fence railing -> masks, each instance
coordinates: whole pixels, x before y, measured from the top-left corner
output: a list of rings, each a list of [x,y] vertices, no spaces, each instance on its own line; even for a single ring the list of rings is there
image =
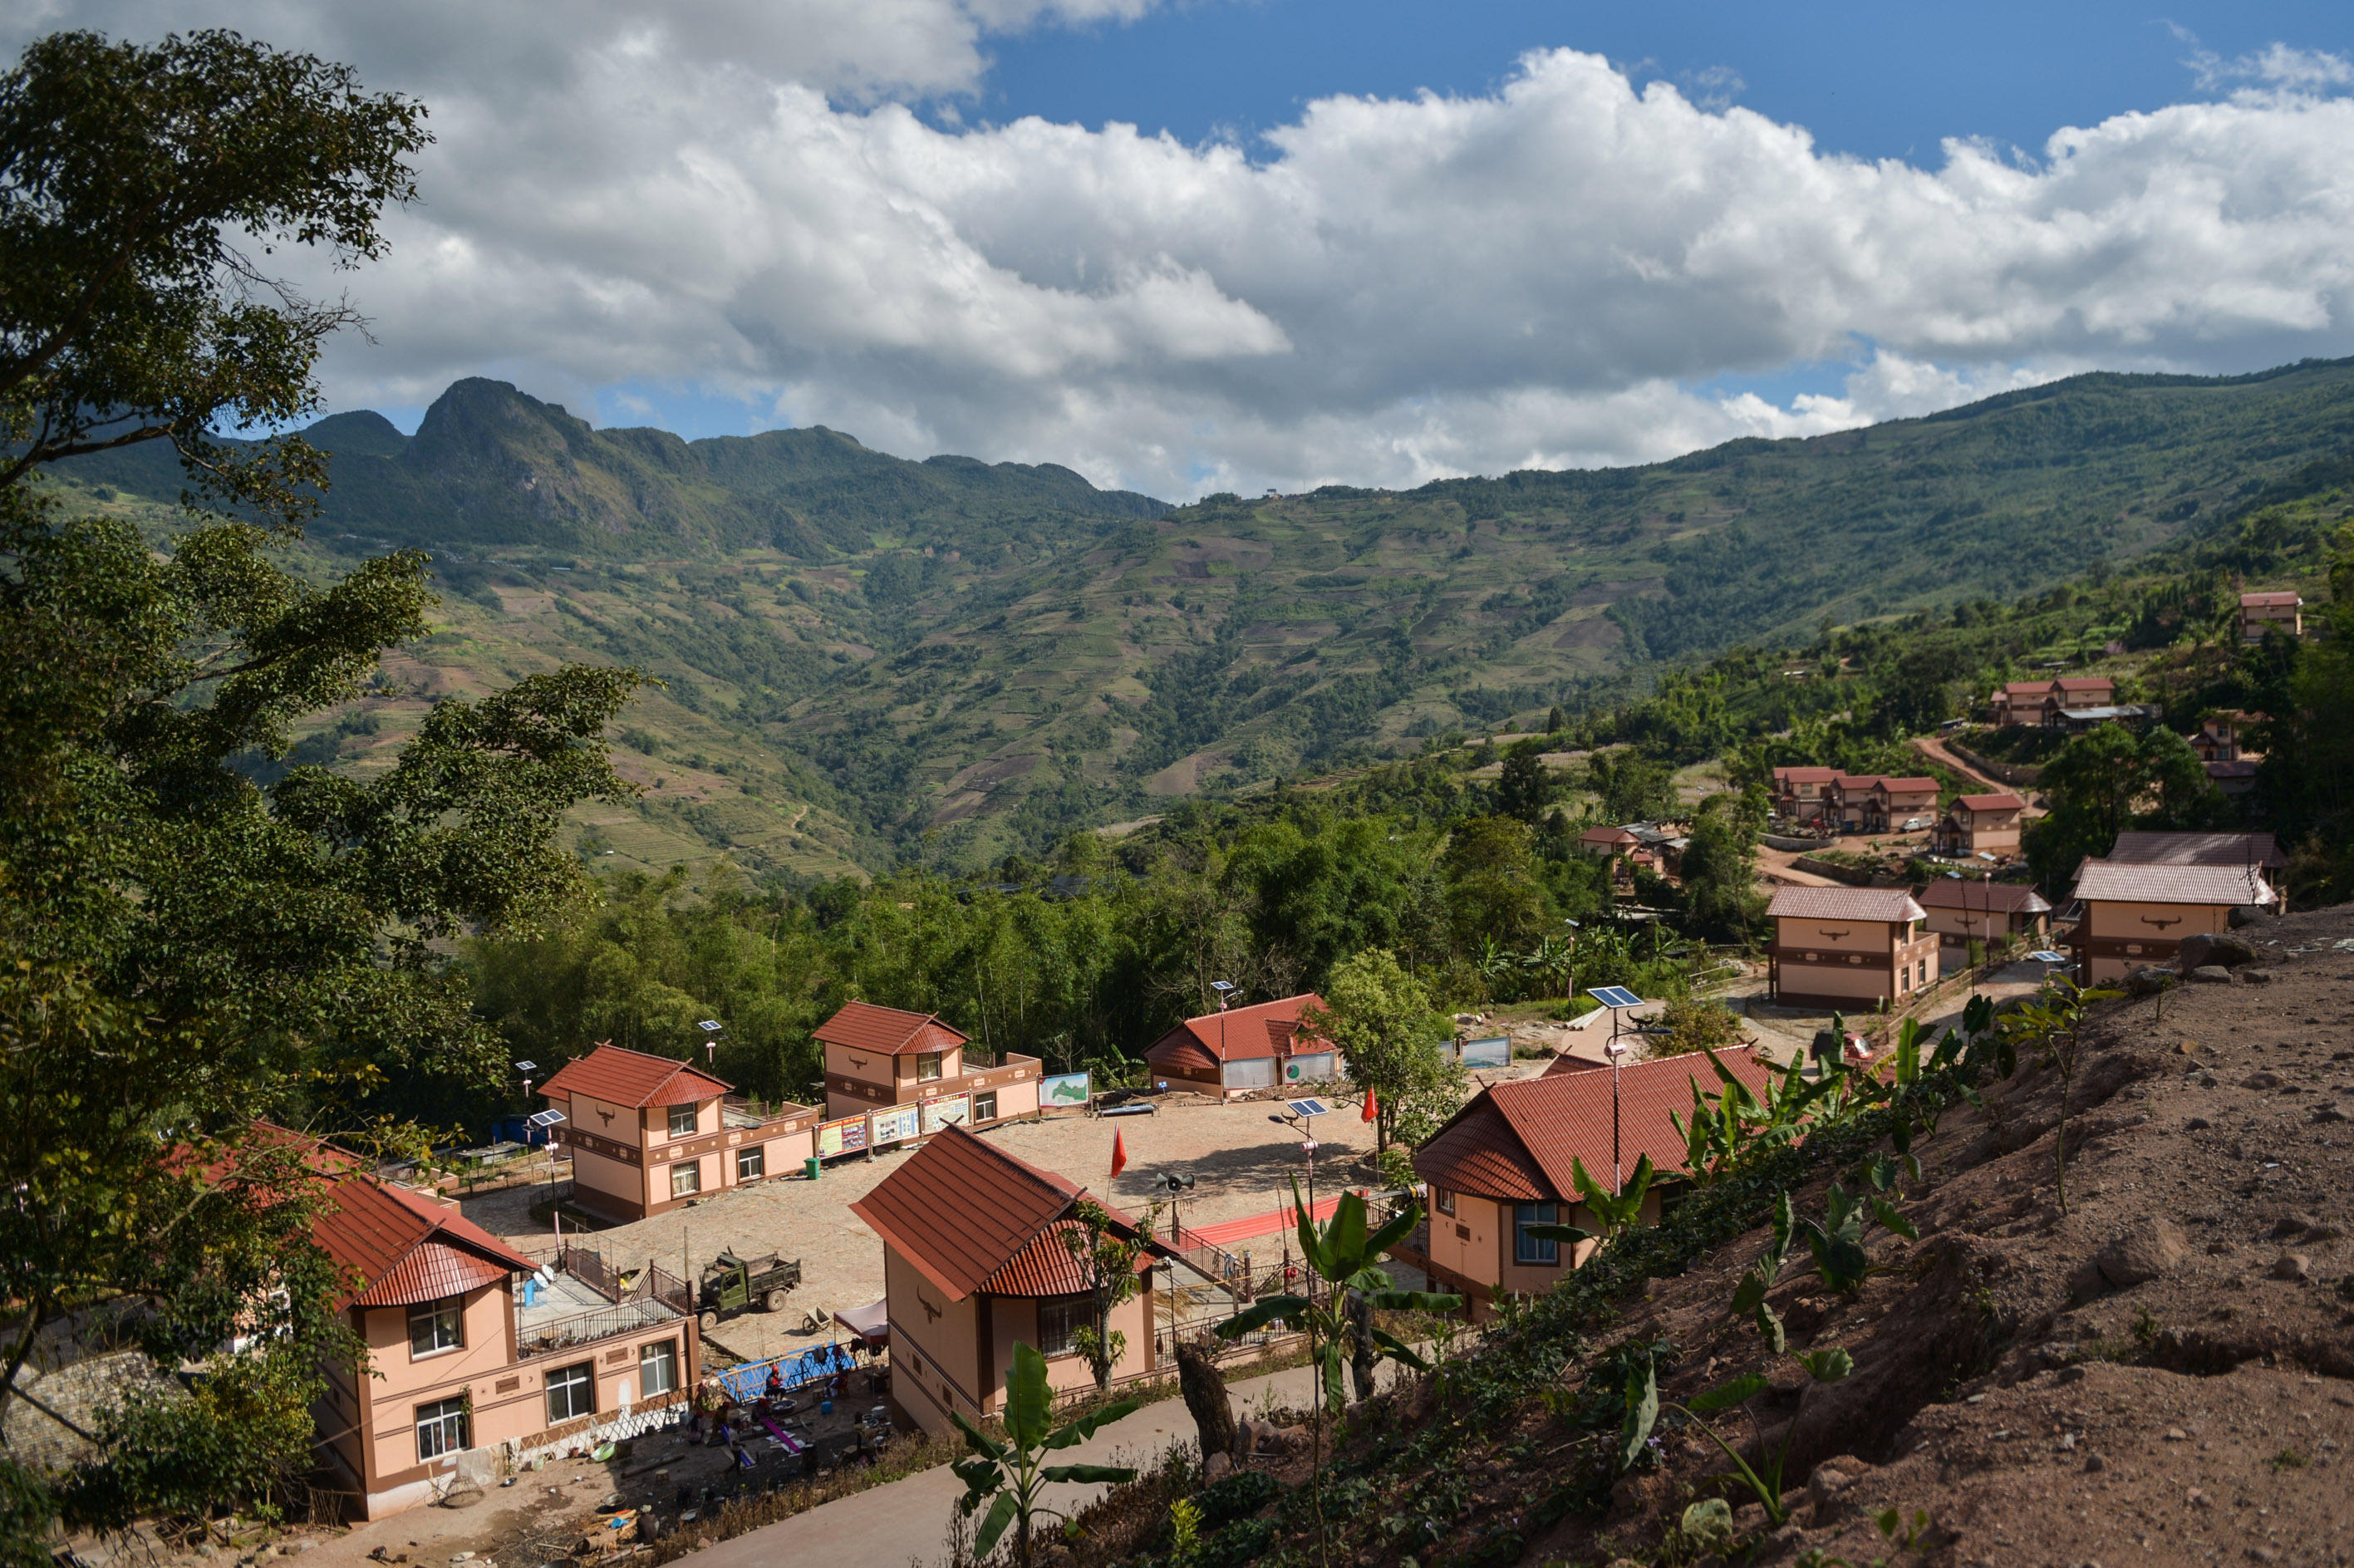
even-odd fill
[[[600,1254],[567,1242],[559,1252],[557,1267],[610,1302],[620,1302],[623,1297],[616,1273]]]
[[[644,1306],[622,1303],[524,1328],[518,1326],[517,1358],[523,1360],[557,1353],[576,1346],[642,1329],[659,1319],[650,1316]]]
[[[631,1300],[650,1298],[660,1302],[684,1316],[693,1312],[692,1288],[686,1282],[655,1264],[651,1264],[640,1275],[631,1292]]]

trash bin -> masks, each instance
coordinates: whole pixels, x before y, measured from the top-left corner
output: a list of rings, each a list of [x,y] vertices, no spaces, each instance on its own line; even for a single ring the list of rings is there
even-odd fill
[[[813,1181],[820,1178],[822,1166],[820,1159],[814,1155],[804,1160],[804,1174],[806,1179]]]

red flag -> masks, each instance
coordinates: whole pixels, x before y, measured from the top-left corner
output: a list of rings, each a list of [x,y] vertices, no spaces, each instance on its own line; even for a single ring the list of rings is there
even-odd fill
[[[1120,1174],[1129,1160],[1125,1152],[1123,1136],[1121,1130],[1116,1129],[1114,1149],[1111,1156],[1110,1175],[1115,1179]]]
[[[1374,1088],[1368,1084],[1363,1100],[1361,1120],[1366,1123],[1373,1123],[1377,1119],[1379,1112],[1378,1103]]]

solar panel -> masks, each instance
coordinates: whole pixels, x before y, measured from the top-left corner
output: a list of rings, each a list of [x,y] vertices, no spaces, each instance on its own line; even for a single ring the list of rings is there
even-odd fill
[[[564,1122],[567,1119],[564,1112],[551,1109],[536,1113],[527,1118],[531,1125],[542,1128],[547,1128]]]
[[[2059,952],[2048,950],[2039,950],[2031,953],[2029,957],[2032,960],[2047,964],[2066,964],[2072,961],[2065,956]]]
[[[1593,989],[1586,993],[1607,1008],[1628,1008],[1642,1005],[1642,999],[1624,987],[1610,986]]]
[[[1310,1097],[1288,1102],[1288,1107],[1294,1114],[1303,1118],[1311,1118],[1331,1113],[1331,1107],[1320,1099]]]

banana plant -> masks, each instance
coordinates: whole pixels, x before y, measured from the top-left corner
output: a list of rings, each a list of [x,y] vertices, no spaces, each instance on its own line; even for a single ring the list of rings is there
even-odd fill
[[[989,1507],[972,1543],[973,1561],[986,1560],[1011,1525],[1015,1531],[1015,1562],[1022,1568],[1031,1567],[1038,1516],[1066,1517],[1039,1501],[1044,1485],[1055,1483],[1123,1483],[1136,1478],[1133,1468],[1087,1464],[1046,1465],[1044,1455],[1077,1445],[1104,1425],[1135,1411],[1140,1402],[1131,1398],[1097,1410],[1058,1428],[1049,1428],[1052,1397],[1044,1358],[1035,1347],[1015,1343],[1006,1385],[1003,1441],[993,1438],[960,1413],[950,1413],[972,1453],[950,1467],[968,1487],[957,1508],[968,1520],[986,1502]]]
[[[1845,1295],[1856,1291],[1873,1269],[1862,1245],[1866,1225],[1875,1219],[1883,1228],[1908,1240],[1918,1241],[1918,1231],[1884,1195],[1849,1194],[1836,1181],[1829,1185],[1824,1219],[1802,1218],[1797,1221],[1797,1234],[1804,1240],[1825,1285]],[[1901,1165],[1901,1160],[1874,1164],[1868,1174],[1883,1192],[1894,1190],[1889,1164]]]
[[[2056,1071],[2061,1080],[2060,1117],[2055,1143],[2055,1183],[2059,1212],[2067,1214],[2066,1157],[2070,1100],[2082,1050],[2082,1029],[2091,1005],[2123,995],[2115,990],[2082,990],[2065,976],[2052,977],[2036,999],[2003,1020],[1999,1034],[2005,1050],[2013,1053],[2022,1044],[2031,1051],[2038,1065]]]
[[[1620,1467],[1631,1465],[1649,1437],[1661,1410],[1679,1412],[1725,1455],[1734,1469],[1715,1478],[1738,1482],[1763,1507],[1769,1529],[1778,1529],[1789,1518],[1782,1487],[1787,1457],[1797,1423],[1788,1423],[1779,1445],[1767,1453],[1761,1443],[1758,1464],[1753,1466],[1704,1416],[1743,1405],[1768,1387],[1768,1380],[1758,1373],[1745,1374],[1683,1403],[1662,1401],[1658,1394],[1656,1363],[1648,1360],[1631,1375],[1626,1393],[1627,1415],[1621,1430]],[[1827,1384],[1844,1380],[1853,1370],[1852,1357],[1844,1348],[1828,1347],[1793,1354],[1813,1382]]]
[[[1609,1192],[1587,1172],[1581,1160],[1574,1157],[1572,1175],[1583,1205],[1601,1227],[1597,1232],[1564,1223],[1532,1224],[1525,1230],[1532,1238],[1572,1245],[1594,1240],[1606,1243],[1638,1222],[1645,1197],[1657,1173],[1647,1154],[1643,1154],[1619,1193]]]

